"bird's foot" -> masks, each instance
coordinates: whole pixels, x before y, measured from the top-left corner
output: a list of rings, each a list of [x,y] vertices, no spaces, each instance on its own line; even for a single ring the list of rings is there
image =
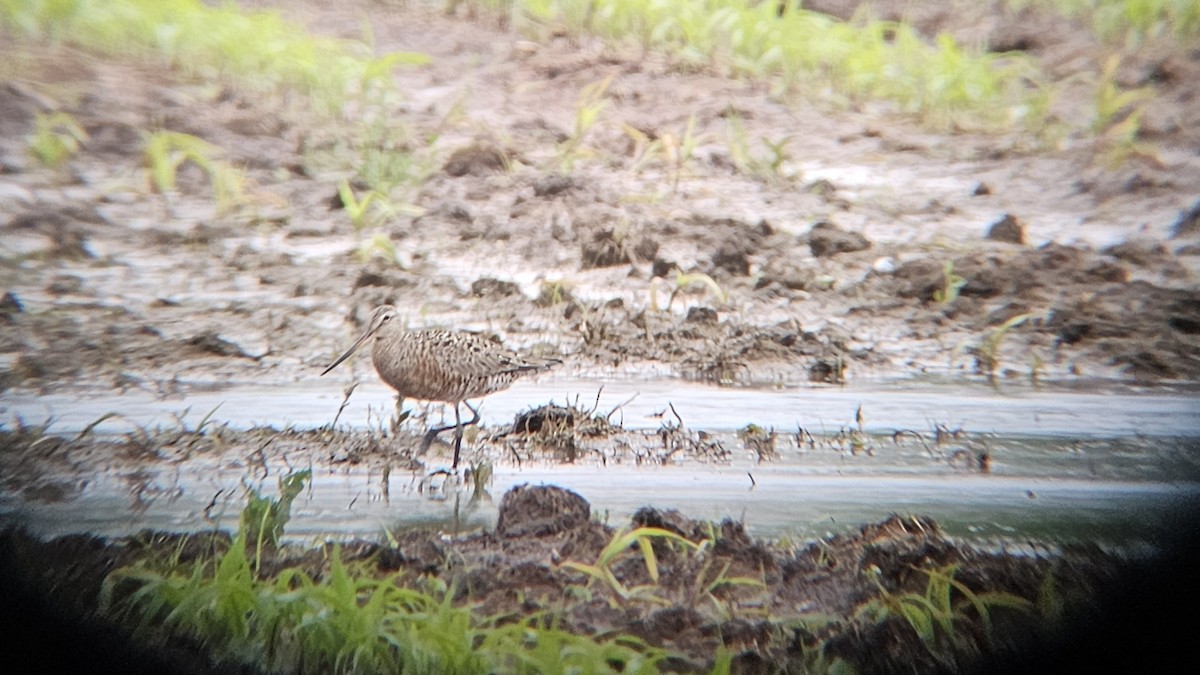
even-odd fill
[[[463,405],[467,407],[474,414],[470,420],[463,421],[454,425],[447,425],[431,428],[426,434],[436,435],[444,432],[478,424],[481,420],[479,409],[469,405],[469,403],[463,402]]]
[[[417,456],[423,456],[428,451],[439,434],[447,429],[442,428],[434,428],[426,432],[417,451]]]
[[[438,476],[445,476],[447,479],[458,476],[459,471],[458,471],[457,467],[442,467],[432,471],[426,475],[426,480],[430,480]]]
[[[461,478],[458,473],[457,469],[441,467],[428,473],[419,483],[418,488],[419,493],[424,494],[427,498],[440,501],[445,499],[451,494],[457,491],[457,485],[461,484]]]

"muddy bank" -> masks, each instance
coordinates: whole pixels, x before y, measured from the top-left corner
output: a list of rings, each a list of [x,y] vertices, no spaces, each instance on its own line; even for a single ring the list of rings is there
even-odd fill
[[[570,491],[551,487],[518,487],[504,496],[496,531],[449,539],[434,532],[400,531],[392,543],[352,542],[341,545],[341,558],[361,573],[414,584],[429,576],[445,582],[461,602],[503,622],[549,612],[564,629],[586,635],[633,634],[672,653],[667,670],[695,673],[709,668],[719,646],[732,651],[734,672],[771,672],[843,661],[859,673],[1001,671],[1019,665],[1048,673],[1065,663],[1164,663],[1193,621],[1168,611],[1196,595],[1195,570],[1149,567],[1086,547],[1043,555],[1008,555],[981,552],[944,538],[935,522],[916,516],[897,516],[854,532],[793,548],[750,539],[736,522],[700,523],[677,512],[642,509],[625,528],[659,528],[701,546],[696,550],[660,538],[653,544],[658,577],[654,579],[635,545],[610,563],[613,585],[597,582],[572,564],[592,565],[619,532],[592,519],[588,503]],[[56,622],[37,644],[52,644],[64,627],[86,639],[115,633],[96,613],[101,584],[110,573],[134,563],[190,569],[197,561],[218,557],[231,545],[227,534],[170,535],[150,533],[111,542],[80,535],[42,542],[8,529],[3,535],[7,578],[23,590],[36,590],[44,603],[27,607],[35,620]],[[955,618],[953,633],[924,641],[902,614],[884,609],[902,598],[927,595],[931,574],[953,573]],[[329,545],[315,549],[284,548],[270,555],[258,574],[267,580],[286,568],[299,568],[318,581],[329,573]],[[192,644],[173,639],[155,655],[192,672],[207,672],[206,659]],[[986,627],[966,599],[968,591],[989,608]],[[120,639],[96,657],[128,658]],[[54,612],[87,619],[87,633]],[[1109,645],[1098,639],[1119,629],[1124,639]],[[22,608],[6,602],[6,612],[21,619]],[[990,597],[1002,597],[1004,604],[986,605]],[[137,584],[125,584],[117,593],[131,592]]]
[[[337,198],[338,182],[362,165],[363,139],[329,140],[328,121],[300,114],[275,98],[187,79],[159,66],[93,57],[70,47],[11,41],[3,48],[25,70],[5,83],[0,114],[0,230],[3,234],[0,385],[5,388],[134,387],[171,395],[205,383],[313,379],[378,303],[397,304],[409,323],[496,332],[514,346],[559,353],[570,367],[591,373],[647,368],[714,382],[830,382],[931,372],[1038,379],[1195,380],[1200,371],[1196,154],[1188,126],[1155,128],[1159,161],[1103,166],[1085,142],[1035,150],[995,150],[1015,140],[962,132],[935,136],[900,118],[832,110],[766,94],[755,84],[689,72],[580,38],[531,43],[487,20],[462,20],[414,7],[386,12],[368,3],[350,13],[308,3],[289,3],[282,11],[327,34],[358,35],[360,11],[370,20],[380,48],[429,53],[431,64],[394,73],[406,99],[389,122],[403,138],[436,137],[436,143],[387,150],[423,169],[390,197],[405,208],[356,228]],[[208,140],[245,177],[245,196],[231,206],[214,204],[210,177],[186,162],[171,193],[155,194],[146,175],[145,134],[162,129]],[[38,113],[69,112],[89,135],[79,151],[57,170],[41,167],[26,152]],[[587,154],[566,171],[559,161],[580,88],[612,76],[607,109],[586,140]],[[623,127],[660,139],[675,133],[695,119],[695,156],[680,168],[640,154]],[[737,161],[732,109],[743,140],[788,138],[786,172],[766,176]],[[966,32],[988,16],[934,12],[922,28]],[[1152,117],[1167,115],[1199,77],[1166,81]],[[1050,63],[1063,57],[1042,36],[1014,41]],[[1068,42],[1089,56],[1104,52],[1078,25]],[[1193,67],[1175,54],[1172,69]]]
[[[370,136],[352,120],[321,119],[286,95],[252,94],[221,78],[189,78],[159,63],[98,56],[70,45],[3,39],[0,56],[15,66],[0,75],[0,383],[4,395],[86,391],[143,392],[186,404],[189,393],[247,383],[341,387],[373,375],[363,359],[326,380],[317,379],[376,304],[395,304],[410,325],[473,329],[499,335],[510,346],[558,355],[567,371],[586,377],[650,372],[729,385],[756,381],[788,386],[923,375],[1067,382],[1195,382],[1200,374],[1200,175],[1194,50],[1156,43],[1127,57],[1117,75],[1123,87],[1159,86],[1139,138],[1154,148],[1111,165],[1102,140],[1075,131],[1057,140],[956,129],[940,134],[871,104],[838,106],[773,93],[767,86],[553,30],[525,34],[490,15],[380,5],[291,2],[279,10],[319,34],[358,39],[365,16],[379,52],[414,49],[432,57],[428,65],[394,72],[400,98]],[[895,618],[870,624],[857,611],[889,594],[924,593],[932,571],[956,563],[972,592],[1005,591],[1035,604],[1053,574],[1069,595],[1106,597],[1139,581],[1181,585],[1144,596],[1188,606],[1189,575],[1134,573],[1118,582],[1124,562],[1090,549],[1043,556],[1003,556],[954,543],[926,518],[903,516],[800,548],[754,542],[736,521],[709,526],[670,512],[644,511],[635,520],[708,545],[703,555],[658,544],[662,577],[654,586],[667,602],[625,602],[561,562],[592,563],[614,533],[571,496],[558,492],[552,518],[505,517],[498,531],[450,540],[421,531],[403,533],[395,547],[362,541],[344,550],[372,570],[431,576],[456,582],[460,600],[518,616],[553,608],[577,632],[632,631],[680,652],[679,669],[703,669],[720,643],[735,651],[739,669],[756,673],[806,661],[816,641],[863,672],[966,667],[965,654],[946,662]],[[235,441],[260,452],[226,456],[220,423],[155,435],[135,425],[118,441],[55,437],[32,420],[5,420],[5,492],[36,502],[71,501],[100,478],[123,482],[134,510],[178,495],[150,470],[269,476],[266,450],[340,466],[368,464],[385,476],[420,432],[412,422],[393,435],[357,434],[330,445],[325,418],[294,420],[295,430],[257,429]],[[1077,114],[1109,49],[1078,23],[1008,13],[997,4],[961,12],[906,2],[919,28],[1028,52],[1062,86],[1060,115]],[[228,539],[198,534],[109,542],[79,536],[43,544],[10,533],[8,543],[50,582],[56,605],[91,612],[102,576],[148,547],[182,545],[189,556],[221,551]],[[242,198],[221,204],[209,174],[184,162],[173,190],[156,190],[149,174],[146,138],[156,130],[188,134],[209,142],[244,179]],[[684,434],[666,417],[659,436],[618,446],[623,461],[661,461],[682,452],[723,462],[727,452],[697,420]],[[40,113],[70,113],[88,136],[62,166],[44,167],[28,152]],[[343,179],[361,194],[382,160],[407,172],[386,194],[394,211],[358,224],[337,192]],[[554,416],[536,421],[550,432],[538,440],[499,439],[501,452],[571,461],[593,451],[582,432],[554,433]],[[610,79],[606,109],[569,163],[563,159],[584,88]],[[1157,640],[1137,644],[1095,633],[1093,646],[1122,645],[1115,657],[1140,668],[1170,647]],[[985,445],[932,451],[929,466],[980,473]],[[686,162],[647,155],[644,140],[679,139],[690,126],[697,142]],[[1136,613],[1144,636],[1160,629],[1161,606],[1098,610],[1102,618]],[[650,586],[644,561],[627,555],[614,571],[625,586]],[[277,562],[324,574],[322,552],[283,552]],[[739,451],[777,451],[773,430],[738,438]],[[848,421],[841,441],[847,457],[870,447]],[[997,619],[1013,645],[1029,637],[1023,618]],[[789,623],[814,612],[835,617],[821,626]],[[726,574],[762,584],[712,584],[727,562]],[[860,3],[830,2],[823,9],[847,17]],[[242,498],[232,490],[214,498],[214,513]],[[1188,453],[1172,445],[1169,460],[1192,468]],[[186,530],[211,526],[196,516]]]

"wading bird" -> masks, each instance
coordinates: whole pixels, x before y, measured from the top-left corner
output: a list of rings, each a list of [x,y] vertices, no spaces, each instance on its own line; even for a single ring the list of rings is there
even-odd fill
[[[479,410],[466,403],[467,399],[478,398],[505,389],[522,375],[547,369],[562,362],[558,359],[523,356],[484,336],[471,332],[439,330],[408,331],[402,326],[394,306],[386,305],[374,309],[365,331],[345,352],[323,371],[325,375],[370,341],[372,362],[380,378],[397,392],[401,402],[406,398],[447,403],[454,405],[455,425],[429,429],[422,445],[422,450],[428,447],[437,435],[452,428],[455,430],[452,470],[457,468],[464,426],[479,423]],[[474,417],[465,423],[461,420],[459,404],[466,405]]]

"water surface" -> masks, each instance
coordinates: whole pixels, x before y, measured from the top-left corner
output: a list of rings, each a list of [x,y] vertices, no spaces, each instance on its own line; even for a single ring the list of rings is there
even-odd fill
[[[584,442],[585,455],[574,465],[495,458],[495,479],[478,499],[458,481],[427,480],[426,474],[392,470],[386,482],[378,468],[331,466],[320,457],[267,458],[264,477],[240,463],[211,457],[174,465],[95,473],[74,498],[45,504],[2,492],[0,510],[45,535],[84,531],[118,536],[143,529],[186,530],[234,526],[249,484],[271,494],[280,475],[311,466],[315,479],[295,504],[288,534],[300,540],[378,535],[385,529],[432,525],[451,533],[494,524],[498,497],[517,483],[554,484],[575,490],[591,502],[596,516],[620,525],[639,507],[675,508],[696,519],[743,521],[753,535],[804,541],[904,512],[932,516],[952,535],[979,542],[1093,542],[1114,546],[1153,546],[1178,536],[1200,504],[1200,417],[1196,400],[1187,389],[1090,387],[1048,389],[1014,386],[879,382],[843,387],[798,386],[725,388],[671,380],[593,380],[559,375],[523,382],[484,401],[483,424],[496,428],[509,424],[518,411],[550,401],[596,408],[629,429],[654,431],[666,424],[707,431],[729,452],[727,458],[638,463],[605,450],[603,441]],[[9,396],[0,405],[2,416],[31,423],[52,419],[51,431],[75,434],[109,411],[122,413],[97,425],[96,433],[123,434],[134,427],[193,428],[206,416],[235,428],[261,426],[315,428],[330,424],[342,403],[341,382],[319,380],[286,387],[192,387],[183,398],[159,398],[145,391]],[[339,426],[357,429],[377,428],[393,408],[390,389],[371,383],[358,387],[338,419]],[[762,463],[733,433],[750,422],[779,431],[777,460]],[[869,452],[853,453],[827,437],[858,428],[856,413],[861,408]],[[966,433],[935,446],[932,431],[936,425]],[[816,447],[795,441],[799,426],[817,437]],[[921,433],[924,442],[908,435],[895,442],[892,433],[902,429]],[[990,458],[990,472],[981,474],[976,461],[981,453]],[[428,420],[437,424],[447,414],[435,405]]]

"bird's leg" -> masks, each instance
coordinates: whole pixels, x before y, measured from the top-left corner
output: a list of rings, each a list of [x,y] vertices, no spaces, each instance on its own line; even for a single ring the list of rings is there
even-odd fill
[[[418,449],[417,454],[419,456],[424,455],[429,449],[439,433],[445,430],[445,428],[435,428],[427,431]]]
[[[473,418],[464,424],[461,420],[459,408],[457,402],[455,405],[455,414],[456,420],[454,452],[454,457],[451,469],[453,471],[457,468],[460,455],[461,443],[463,435],[463,427],[477,424],[480,420],[479,410],[470,406],[465,400],[461,403],[473,412]]]
[[[404,411],[403,406],[405,398],[397,394],[395,406],[395,413],[390,422],[391,431],[393,435],[397,435],[400,427],[409,415]]]
[[[456,424],[432,428],[427,431],[416,454],[421,455],[427,452],[438,435],[451,429],[455,430],[455,440],[454,445],[455,453],[452,468],[456,468],[459,458],[464,427],[478,424],[481,418],[478,409],[463,400],[463,404],[473,413],[472,419],[462,422],[458,403],[454,407]]]
[[[452,472],[457,469],[460,456],[461,445],[463,434],[459,405],[456,403],[454,407],[456,422],[455,432],[454,453],[451,469]]]
[[[418,450],[417,454],[422,455],[427,452],[438,435],[451,429],[455,429],[455,459],[454,466],[456,467],[461,444],[462,432],[463,427],[477,424],[481,419],[479,410],[463,400],[463,404],[473,413],[472,419],[462,423],[457,403],[455,406],[456,424],[432,428],[427,431]]]
[[[435,436],[449,430],[477,424],[481,419],[478,409],[471,406],[463,400],[462,404],[466,406],[473,414],[473,418],[460,424],[450,425],[432,428],[428,433]],[[458,415],[458,410],[456,404],[456,415]]]
[[[471,406],[465,400],[461,403],[465,406],[473,413],[472,419],[466,422],[461,426],[470,426],[478,424],[480,420],[480,414],[478,409]]]

